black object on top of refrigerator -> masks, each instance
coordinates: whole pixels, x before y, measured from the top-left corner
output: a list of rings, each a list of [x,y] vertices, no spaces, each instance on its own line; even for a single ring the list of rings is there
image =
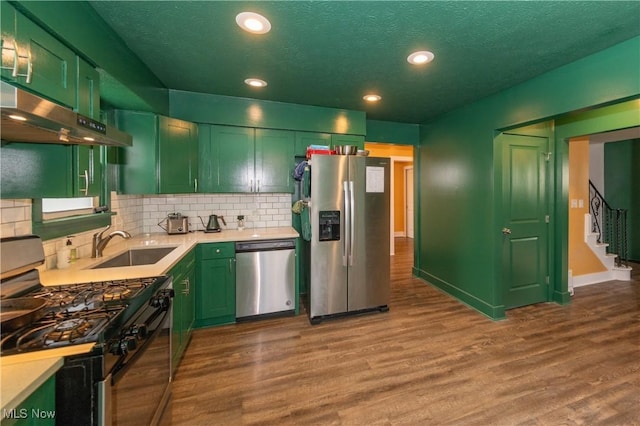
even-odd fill
[[[329,317],[373,310],[387,311],[390,294],[390,173],[390,159],[372,157],[313,155],[311,161],[311,208],[310,215],[312,228],[309,303],[310,323],[315,324]]]

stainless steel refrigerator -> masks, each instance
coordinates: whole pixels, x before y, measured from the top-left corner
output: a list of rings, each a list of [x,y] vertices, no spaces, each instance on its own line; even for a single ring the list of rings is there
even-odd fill
[[[311,183],[310,220],[312,231],[310,254],[310,272],[309,313],[311,323],[317,323],[326,317],[369,310],[388,311],[390,288],[390,158],[384,158],[338,155],[313,155],[311,161]]]

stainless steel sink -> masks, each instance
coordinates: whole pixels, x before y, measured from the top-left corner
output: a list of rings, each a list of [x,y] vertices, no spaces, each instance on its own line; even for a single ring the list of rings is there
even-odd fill
[[[154,247],[152,248],[148,248],[130,249],[105,261],[91,267],[90,269],[95,269],[117,267],[135,266],[152,264],[156,263],[173,251],[177,247]]]

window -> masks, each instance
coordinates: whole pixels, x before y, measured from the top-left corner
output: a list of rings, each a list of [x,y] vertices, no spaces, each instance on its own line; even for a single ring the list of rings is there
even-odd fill
[[[71,217],[81,215],[92,214],[97,206],[98,208],[99,198],[97,197],[80,197],[78,198],[52,198],[42,199],[42,218],[44,221],[53,219],[57,219],[65,217]]]

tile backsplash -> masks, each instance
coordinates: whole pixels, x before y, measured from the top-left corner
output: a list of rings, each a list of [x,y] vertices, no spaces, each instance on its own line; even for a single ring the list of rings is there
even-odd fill
[[[179,213],[189,217],[190,230],[203,230],[211,213],[225,218],[227,225],[222,225],[223,229],[237,229],[237,215],[244,215],[246,229],[285,226],[290,226],[292,222],[291,201],[291,194],[222,194],[156,195],[121,195],[111,192],[111,208],[118,215],[112,216],[112,229],[124,229],[134,236],[149,233],[164,232],[158,223],[162,223],[169,213]],[[0,200],[0,237],[27,235],[32,232],[32,203],[30,199]],[[92,236],[98,230],[92,230],[74,234],[73,243],[77,249],[79,257],[89,257],[91,253]],[[45,241],[43,245],[46,258],[45,269],[55,268],[56,253],[65,244],[67,237]]]

